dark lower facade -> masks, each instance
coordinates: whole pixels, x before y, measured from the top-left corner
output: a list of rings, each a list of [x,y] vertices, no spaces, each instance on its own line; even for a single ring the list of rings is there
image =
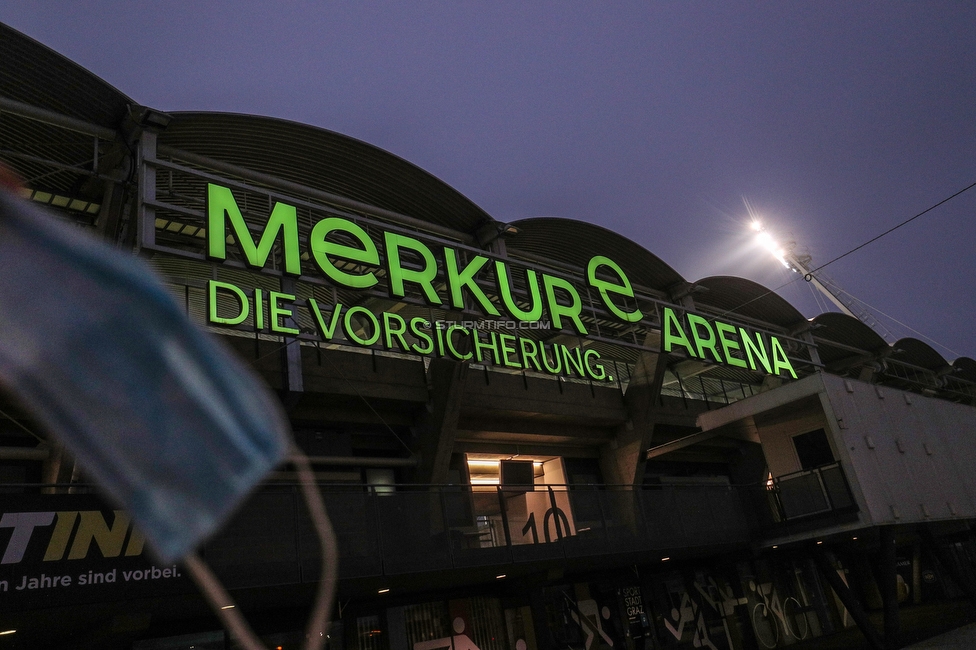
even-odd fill
[[[894,609],[952,606],[976,585],[976,545],[968,526],[859,528],[848,533],[769,547],[770,533],[788,524],[773,492],[764,488],[664,486],[645,488],[551,486],[529,491],[405,485],[370,487],[323,485],[321,490],[338,536],[340,585],[327,647],[354,650],[435,650],[441,648],[509,650],[705,648],[747,650],[784,647],[831,636],[857,626],[864,613],[886,611],[884,545],[893,544]],[[100,498],[75,485],[72,494],[32,494],[30,488],[2,496],[5,527],[17,524],[0,568],[1,627],[18,631],[1,640],[5,647],[135,648],[235,648],[180,566],[156,563],[123,511],[111,510]],[[318,545],[296,485],[278,484],[260,488],[202,553],[269,647],[299,648],[304,641],[304,625],[321,566]],[[812,515],[807,527],[855,521],[848,509]],[[541,503],[537,511],[522,507],[535,496]],[[544,513],[533,528],[533,512]]]

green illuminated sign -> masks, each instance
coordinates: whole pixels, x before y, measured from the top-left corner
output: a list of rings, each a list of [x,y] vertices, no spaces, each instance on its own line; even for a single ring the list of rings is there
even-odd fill
[[[670,308],[663,309],[662,338],[663,351],[670,353],[676,346],[684,349],[690,357],[707,360],[756,371],[761,369],[769,374],[782,375],[784,370],[796,380],[797,376],[778,337],[768,336],[770,342],[767,349],[765,336],[759,332],[750,332],[744,328],[719,321],[710,322],[702,316],[692,313],[686,314],[684,328],[678,315]]]
[[[476,321],[448,322],[431,322],[421,317],[405,318],[394,312],[375,313],[363,306],[321,305],[313,298],[308,298],[307,308],[323,341],[331,342],[341,336],[353,344],[368,347],[380,342],[386,350],[444,357],[559,375],[572,375],[598,381],[612,381],[613,377],[607,370],[599,353],[593,349],[573,348],[557,343],[547,344],[528,337],[517,336],[519,331],[537,329],[537,323],[521,322],[516,326],[511,322],[492,323],[493,329],[481,329]],[[251,296],[234,284],[212,280],[208,282],[208,321],[220,325],[236,325],[241,323],[254,311],[256,327],[263,328],[265,309],[268,314],[268,329],[273,333],[297,335],[298,331],[283,322],[294,317],[294,310],[299,308],[294,295],[270,291],[266,300],[261,288],[254,289]]]
[[[487,317],[514,318],[515,330],[530,329],[547,315],[555,329],[589,335],[581,317],[583,302],[576,285],[562,277],[529,269],[512,268],[507,261],[475,255],[463,263],[457,250],[447,245],[434,249],[416,237],[385,231],[382,238],[383,254],[363,227],[343,217],[327,217],[315,223],[310,230],[306,251],[301,251],[296,207],[276,202],[256,241],[230,189],[214,184],[207,184],[207,256],[212,260],[226,260],[228,242],[236,242],[247,266],[257,269],[265,267],[276,242],[280,241],[281,267],[287,275],[300,276],[303,252],[327,280],[338,287],[361,291],[376,287],[383,277],[389,297],[402,300],[409,290],[420,294],[428,305],[449,309],[465,309],[467,295]],[[337,305],[323,307],[310,298],[306,306],[324,341],[331,341],[340,330],[346,340],[367,347],[380,342],[388,349],[557,374],[571,374],[595,380],[612,380],[596,350],[541,342],[505,332],[507,325],[495,323],[486,330],[473,323],[430,323],[421,318],[407,319],[393,312],[374,313],[365,307]],[[763,335],[717,321],[713,323],[696,314],[687,314],[682,321],[671,308],[665,308],[662,327],[664,353],[680,347],[691,357],[774,374],[795,373],[779,340],[771,336],[768,348]],[[208,285],[208,321],[215,324],[238,325],[252,313],[258,330],[264,329],[267,307],[267,327],[274,333],[297,335],[298,331],[285,323],[293,322],[296,296],[254,288],[252,296],[233,284],[211,280]],[[617,263],[605,256],[593,256],[586,265],[586,281],[611,316],[627,324],[643,319],[628,277]],[[493,269],[498,303],[492,301],[478,283],[478,276]],[[527,296],[515,296],[512,277],[522,273]],[[218,296],[222,296],[223,314],[218,311]]]
[[[404,298],[408,286],[419,290],[425,301],[432,306],[448,305],[463,309],[465,292],[471,296],[487,316],[501,316],[500,312],[476,282],[477,276],[489,265],[489,258],[477,255],[461,268],[457,250],[445,245],[439,252],[446,272],[440,281],[447,286],[445,296],[438,291],[439,267],[434,251],[420,239],[385,231],[383,239],[387,288],[391,299]],[[277,202],[256,243],[230,189],[209,183],[207,207],[207,228],[208,257],[213,260],[226,260],[228,221],[248,267],[264,268],[275,241],[281,240],[284,271],[291,275],[301,275],[301,261],[296,208]],[[339,287],[359,290],[370,289],[379,282],[376,271],[380,269],[380,252],[364,229],[352,221],[337,216],[318,221],[310,231],[307,253],[319,271]],[[530,305],[527,310],[520,307],[513,293],[507,261],[495,260],[494,265],[501,305],[517,321],[538,321],[546,310],[557,329],[570,328],[582,336],[588,333],[580,317],[583,304],[577,288],[565,279],[545,273],[540,278],[534,270],[525,269]],[[629,281],[618,265],[606,257],[599,256],[592,259],[587,269],[590,285],[597,290],[608,310],[626,322],[634,322],[642,318],[639,310],[627,311],[613,300],[634,301],[634,293]],[[597,278],[596,270],[604,266],[617,276],[616,281]],[[350,272],[346,263],[351,263],[370,270]]]
[[[244,255],[248,266],[259,269],[265,267],[274,242],[279,232],[283,233],[285,272],[296,276],[301,274],[298,238],[297,216],[295,207],[276,202],[258,244],[253,240],[230,188],[208,183],[207,204],[208,224],[207,228],[208,258],[220,260],[225,259],[227,238],[225,226],[229,219],[236,239]]]

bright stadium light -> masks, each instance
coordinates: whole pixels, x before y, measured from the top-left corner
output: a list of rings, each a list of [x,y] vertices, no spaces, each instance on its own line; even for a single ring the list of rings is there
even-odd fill
[[[751,222],[751,228],[757,232],[756,237],[757,242],[765,248],[781,263],[788,269],[796,270],[786,261],[787,253],[765,229],[762,223],[756,219]]]
[[[762,222],[756,215],[747,201],[746,205],[750,216],[749,228],[755,232],[755,242],[770,252],[786,268],[801,275],[805,281],[810,283],[838,308],[842,313],[857,319],[871,327],[887,340],[892,336],[874,317],[854,302],[853,296],[839,288],[836,284],[823,278],[818,274],[819,268],[814,268],[810,254],[797,254],[795,242],[791,241],[782,247],[767,230]]]

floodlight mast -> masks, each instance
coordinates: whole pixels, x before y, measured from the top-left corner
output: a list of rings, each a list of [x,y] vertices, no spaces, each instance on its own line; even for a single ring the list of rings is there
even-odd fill
[[[809,265],[812,260],[809,256],[804,256],[803,260],[795,254],[792,250],[787,250],[785,258],[792,270],[803,275],[804,280],[808,281],[814,286],[837,307],[844,313],[849,316],[862,320],[846,303],[840,296],[836,294],[816,277],[810,269]]]
[[[888,342],[893,342],[894,338],[882,324],[869,313],[863,309],[853,300],[851,295],[825,276],[821,280],[812,269],[812,258],[808,255],[799,255],[795,253],[796,242],[788,242],[785,247],[780,247],[766,231],[764,226],[759,220],[754,220],[751,225],[752,229],[757,231],[761,243],[787,268],[802,275],[805,281],[809,282],[815,287],[843,313],[858,320],[874,330]]]

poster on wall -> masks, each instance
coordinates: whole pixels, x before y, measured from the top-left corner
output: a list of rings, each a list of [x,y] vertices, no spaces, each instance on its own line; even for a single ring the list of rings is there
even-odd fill
[[[661,578],[655,587],[655,608],[659,642],[664,648],[707,648],[711,650],[731,650],[735,649],[725,618],[727,607],[729,614],[739,602],[733,595],[728,585],[698,571],[690,585],[680,573],[669,574]]]
[[[619,614],[616,601],[616,590],[612,588],[605,589],[587,582],[544,588],[543,593],[546,609],[547,627],[551,636],[550,641],[557,647],[572,647],[584,650],[607,650],[624,647],[622,635],[619,629]]]
[[[178,565],[160,562],[151,555],[142,536],[133,526],[128,513],[110,508],[94,495],[11,495],[0,500],[0,610],[17,611],[82,603],[116,601],[194,591],[193,584]]]

